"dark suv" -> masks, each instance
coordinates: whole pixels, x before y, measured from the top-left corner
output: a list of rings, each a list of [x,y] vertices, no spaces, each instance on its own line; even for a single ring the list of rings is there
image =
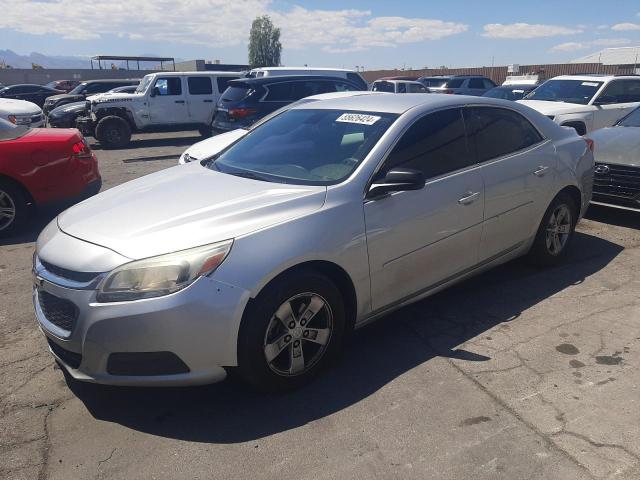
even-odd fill
[[[217,105],[217,111],[212,124],[213,130],[218,133],[248,127],[266,115],[282,107],[306,97],[324,93],[347,91],[364,91],[362,85],[333,76],[308,76],[283,76],[239,79],[228,82],[228,87],[222,95]]]
[[[422,77],[417,81],[420,81],[428,87],[431,93],[438,93],[481,96],[487,91],[497,86],[493,81],[483,76],[475,75],[456,75],[448,77],[438,77],[438,86],[434,86],[426,85],[435,77]]]
[[[88,96],[106,92],[117,87],[136,85],[139,83],[139,79],[109,79],[107,80],[93,80],[85,81],[79,84],[68,93],[52,96],[46,99],[43,108],[43,112],[47,115],[55,108],[70,103],[84,100]]]

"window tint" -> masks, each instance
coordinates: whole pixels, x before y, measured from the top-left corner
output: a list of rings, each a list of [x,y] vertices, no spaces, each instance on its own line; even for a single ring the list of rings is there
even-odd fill
[[[282,83],[278,83],[272,84],[267,86],[268,90],[268,94],[265,98],[265,101],[288,101],[292,100],[292,87],[294,85],[290,82],[284,82]]]
[[[541,136],[528,120],[518,113],[510,110],[488,107],[476,107],[465,110],[465,117],[468,121],[467,126],[472,146],[475,145],[478,162],[482,162],[521,150],[537,143],[542,140]]]
[[[397,93],[407,93],[406,83],[398,83],[397,86]]]
[[[487,79],[483,79],[484,87],[486,89],[490,89],[495,87],[496,85],[491,81]]]
[[[485,88],[483,79],[479,78],[471,78],[473,79],[469,79],[469,81],[468,88],[479,89],[483,89]]]
[[[116,87],[117,85],[109,83],[110,84],[100,83],[90,83],[92,84],[88,84],[86,90],[83,92],[86,94],[101,93],[105,92],[111,88]]]
[[[353,82],[357,85],[361,85],[363,84],[363,80],[362,79],[358,74],[349,72],[349,73],[346,74],[347,79]]]
[[[358,91],[358,88],[350,84],[342,82],[335,82],[335,91],[341,92],[344,91]]]
[[[216,79],[218,90],[221,94],[222,93],[227,89],[229,81],[234,80],[239,78],[241,77],[233,77],[229,76],[231,77],[217,77]]]
[[[407,131],[396,145],[386,161],[384,167],[385,172],[394,167],[412,168],[423,171],[427,179],[463,168],[474,163],[473,158],[468,149],[465,133],[465,127],[460,109],[450,109],[427,115],[416,121]]]
[[[282,101],[289,102],[298,100],[310,96],[318,94],[332,92],[336,91],[333,83],[328,81],[299,81],[295,82],[287,82],[271,84],[267,86],[269,92],[265,99],[267,101]]]
[[[393,83],[386,81],[378,81],[374,82],[372,87],[372,91],[394,93],[394,87]]]
[[[158,88],[159,92],[159,95],[165,96],[166,95],[181,95],[182,91],[181,86],[181,77],[168,77],[166,78],[158,78],[155,84],[155,88]]]
[[[608,85],[603,92],[597,99],[596,103],[601,104],[628,103],[633,102],[640,102],[640,80],[615,80]]]
[[[449,80],[446,85],[447,88],[459,88],[463,85],[464,81],[464,79],[451,79],[453,80]]]
[[[188,85],[188,90],[190,94],[195,95],[208,95],[213,93],[211,78],[206,76],[200,76],[198,77],[188,77],[187,81]]]

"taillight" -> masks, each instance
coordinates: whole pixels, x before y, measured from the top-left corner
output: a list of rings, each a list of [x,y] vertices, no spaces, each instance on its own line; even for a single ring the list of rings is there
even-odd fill
[[[77,142],[72,145],[72,153],[74,157],[81,158],[91,158],[91,152],[90,148],[85,139],[82,140]]]
[[[245,108],[237,108],[235,109],[229,109],[228,114],[230,117],[238,119],[239,118],[243,118],[257,113],[258,111],[257,109]]]
[[[15,124],[17,123],[17,119],[16,119],[15,115],[10,115],[9,114],[8,119],[11,123]]]
[[[595,146],[595,145],[593,140],[589,138],[584,138],[585,142],[586,142],[589,149],[593,154]]]

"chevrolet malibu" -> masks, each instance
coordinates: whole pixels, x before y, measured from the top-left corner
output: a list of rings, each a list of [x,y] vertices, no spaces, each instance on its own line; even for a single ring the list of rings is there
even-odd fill
[[[222,380],[232,368],[253,386],[266,391],[296,388],[313,378],[337,356],[348,332],[390,312],[515,257],[526,255],[539,264],[554,265],[566,256],[576,224],[591,199],[593,164],[592,143],[525,106],[492,98],[408,94],[359,96],[301,104],[276,116],[207,158],[168,169],[110,189],[62,213],[41,232],[34,257],[34,303],[37,319],[55,358],[75,379],[115,385],[170,385],[203,384]]]

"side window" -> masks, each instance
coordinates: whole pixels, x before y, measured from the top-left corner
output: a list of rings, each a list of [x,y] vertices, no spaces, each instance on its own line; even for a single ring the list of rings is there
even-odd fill
[[[363,83],[362,79],[358,74],[349,72],[346,75],[347,79],[353,82],[357,85],[361,85]]]
[[[341,92],[344,91],[356,91],[357,89],[356,87],[350,84],[337,81],[339,82],[335,82],[335,91]]]
[[[406,83],[398,83],[397,86],[397,93],[407,93]]]
[[[469,134],[471,145],[475,145],[478,162],[482,162],[522,150],[541,141],[542,137],[529,121],[518,113],[511,110],[489,107],[473,107],[465,111],[465,116],[468,120]]]
[[[111,84],[108,85],[100,83],[92,83],[87,85],[87,87],[84,92],[85,94],[102,93],[109,89],[109,88],[106,87],[111,87]],[[114,88],[117,85],[113,85]]]
[[[446,85],[446,88],[458,88],[462,87],[463,83],[464,83],[464,79],[451,79],[453,80],[449,80]]]
[[[268,94],[265,98],[265,101],[276,101],[280,102],[293,100],[292,93],[292,88],[293,84],[290,82],[284,82],[280,83],[276,83],[266,86],[268,90]]]
[[[477,89],[484,89],[484,83],[483,79],[479,78],[470,78],[469,81],[468,88]]]
[[[408,86],[408,92],[411,93],[422,93],[426,92],[426,88],[422,85],[410,84]]]
[[[219,94],[220,93],[222,93],[227,89],[229,81],[234,80],[240,78],[238,77],[217,77],[216,80]]]
[[[182,95],[181,81],[181,77],[167,77],[165,78],[159,78],[156,80],[155,87],[159,90],[159,95],[164,96]]]
[[[211,78],[207,76],[199,76],[197,77],[188,77],[187,81],[189,94],[194,95],[209,95],[213,93]]]
[[[484,87],[486,89],[490,89],[495,87],[496,85],[491,81],[487,79],[483,79]]]
[[[605,89],[603,93],[597,98],[596,104],[610,104],[623,103],[640,102],[640,80],[614,80]]]
[[[460,109],[450,109],[426,115],[417,120],[405,133],[396,145],[386,161],[384,167],[384,171],[397,167],[410,168],[423,171],[426,178],[431,178],[463,168],[473,164],[474,160],[468,149],[467,144],[464,123]]]

